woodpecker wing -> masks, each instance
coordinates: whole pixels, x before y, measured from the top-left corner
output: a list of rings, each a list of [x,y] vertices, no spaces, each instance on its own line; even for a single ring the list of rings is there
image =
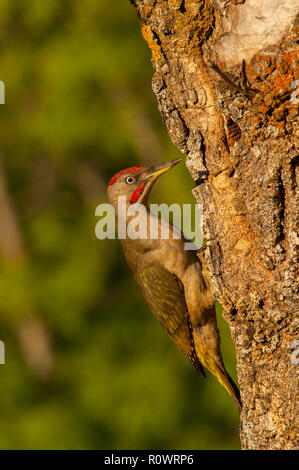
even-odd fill
[[[187,355],[199,374],[205,378],[205,374],[203,368],[197,356],[194,345],[193,336],[193,331],[185,301],[184,289],[182,284],[178,278],[172,273],[159,264],[153,264],[145,267],[135,275],[137,283],[144,297],[150,308],[170,337],[183,353]]]

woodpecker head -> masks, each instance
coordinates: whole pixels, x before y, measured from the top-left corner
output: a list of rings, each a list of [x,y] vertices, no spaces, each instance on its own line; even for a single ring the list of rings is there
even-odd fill
[[[146,204],[151,190],[155,182],[159,176],[170,169],[182,160],[180,159],[176,159],[159,165],[147,168],[147,167],[138,166],[125,169],[117,173],[110,181],[108,185],[108,195],[110,202],[116,209],[119,196],[126,196],[127,201],[127,205],[135,203]]]

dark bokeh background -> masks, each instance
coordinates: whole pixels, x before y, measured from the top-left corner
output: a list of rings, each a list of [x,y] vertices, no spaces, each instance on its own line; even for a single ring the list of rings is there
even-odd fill
[[[238,413],[232,399],[210,374],[205,381],[199,378],[186,359],[168,338],[143,301],[124,262],[119,240],[96,240],[94,231],[97,220],[94,214],[97,204],[106,201],[106,183],[120,169],[137,164],[148,165],[179,157],[179,152],[170,141],[160,117],[151,87],[152,69],[149,52],[140,32],[134,9],[127,0],[0,0],[0,79],[6,84],[6,104],[0,107],[1,146],[0,151],[0,337],[6,348],[6,365],[0,365],[0,449],[88,449],[92,448],[123,449],[156,448],[179,449],[219,449],[238,448]],[[153,195],[153,202],[194,202],[191,193],[193,183],[183,163],[159,181]],[[228,369],[235,379],[234,351],[228,328],[220,316],[223,355]]]

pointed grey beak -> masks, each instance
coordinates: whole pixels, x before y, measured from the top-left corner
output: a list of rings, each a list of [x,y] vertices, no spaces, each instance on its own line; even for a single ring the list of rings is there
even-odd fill
[[[181,160],[180,158],[178,159],[172,160],[156,166],[152,167],[150,167],[147,171],[147,173],[144,178],[144,182],[153,181],[157,179],[160,175],[169,170],[179,163]]]

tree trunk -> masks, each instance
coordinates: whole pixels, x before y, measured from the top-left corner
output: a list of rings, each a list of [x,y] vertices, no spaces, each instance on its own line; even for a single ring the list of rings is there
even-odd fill
[[[195,199],[204,207],[204,236],[210,246],[205,255],[217,298],[224,308],[224,316],[230,326],[236,349],[238,375],[243,405],[241,416],[241,441],[243,449],[292,449],[296,447],[295,421],[297,354],[292,350],[299,342],[295,343],[296,277],[296,184],[298,153],[298,102],[296,84],[299,90],[298,46],[299,0],[139,0],[131,1],[136,7],[143,35],[151,50],[154,68],[153,89],[157,97],[160,110],[172,141],[187,156],[186,164],[193,178],[198,184],[194,190]],[[208,170],[208,177],[200,185],[199,172]]]

